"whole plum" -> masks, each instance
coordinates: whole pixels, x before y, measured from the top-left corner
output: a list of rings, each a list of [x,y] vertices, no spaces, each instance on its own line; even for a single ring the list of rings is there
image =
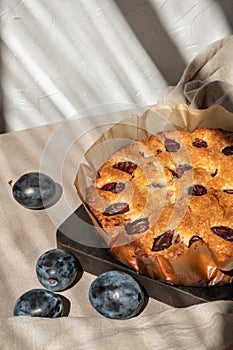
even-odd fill
[[[28,291],[19,297],[15,304],[14,309],[14,315],[17,316],[43,317],[50,318],[56,318],[62,316],[63,310],[63,305],[62,301],[60,297],[54,293],[46,290],[40,289],[33,289]]]
[[[136,280],[130,275],[126,273],[121,271],[113,270],[104,273],[97,277],[92,283],[89,290],[89,299],[92,306],[103,316],[113,319],[127,319],[137,315],[141,308],[144,302],[144,293],[142,289]]]
[[[61,291],[69,287],[74,281],[76,277],[79,270],[79,266],[78,261],[75,256],[71,253],[62,249],[56,248],[48,251],[42,254],[37,261],[36,266],[36,270],[37,276],[40,282],[43,286],[49,290],[54,291]]]
[[[45,174],[38,172],[30,172],[21,176],[14,184],[12,188],[12,193],[15,200],[20,204],[27,208],[32,209],[41,209],[46,207],[52,204],[54,200],[56,193],[56,184],[52,178]]]

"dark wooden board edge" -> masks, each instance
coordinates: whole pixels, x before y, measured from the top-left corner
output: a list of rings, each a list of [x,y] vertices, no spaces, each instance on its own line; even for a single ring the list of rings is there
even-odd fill
[[[79,243],[74,239],[80,234],[90,237],[90,239],[96,240],[96,233],[86,212],[82,204],[58,229],[56,234],[57,244],[58,247],[71,251],[79,260],[83,270],[97,276],[109,270],[121,270],[131,275],[142,285],[149,297],[153,298],[168,305],[180,308],[211,301],[222,300],[233,300],[233,283],[225,286],[213,286],[208,288],[200,287],[194,287],[178,286],[165,283],[137,273],[131,269],[116,260],[111,256],[106,248],[98,248]]]

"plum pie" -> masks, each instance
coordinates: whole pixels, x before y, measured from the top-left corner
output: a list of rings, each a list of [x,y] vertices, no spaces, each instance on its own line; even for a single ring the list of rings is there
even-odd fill
[[[233,276],[233,132],[220,129],[197,128],[192,132],[184,130],[172,130],[160,132],[150,136],[145,140],[136,140],[121,148],[113,154],[109,158],[98,170],[96,177],[86,191],[85,203],[90,213],[104,233],[103,238],[106,242],[108,251],[119,261],[141,274],[166,282],[179,285],[200,286],[224,285],[232,282]]]

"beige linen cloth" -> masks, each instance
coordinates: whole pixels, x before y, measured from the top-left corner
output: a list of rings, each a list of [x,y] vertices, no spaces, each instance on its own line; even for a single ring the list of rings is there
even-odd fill
[[[233,35],[219,40],[210,45],[202,52],[196,56],[193,60],[186,68],[177,86],[173,87],[171,86],[167,88],[159,99],[158,104],[188,104],[191,108],[202,109],[206,108],[214,104],[220,104],[231,112],[233,112]]]
[[[95,140],[99,135],[95,135],[95,126],[100,124],[100,119],[92,120],[87,118],[69,123],[59,123],[0,136],[0,162],[1,166],[0,187],[0,221],[1,225],[0,242],[0,350],[20,350],[121,349],[148,349],[171,350],[176,349],[189,350],[218,350],[233,349],[232,327],[233,323],[233,301],[219,301],[183,308],[173,308],[150,298],[146,307],[139,316],[128,320],[120,321],[107,319],[99,315],[91,306],[88,300],[88,289],[95,276],[84,272],[81,278],[74,287],[59,293],[70,301],[70,311],[68,316],[57,319],[45,319],[25,317],[13,317],[13,310],[16,299],[27,290],[42,287],[36,277],[35,266],[38,257],[47,250],[56,247],[56,230],[69,214],[60,206],[63,201],[69,204],[70,214],[74,211],[80,203],[76,195],[73,183],[77,169],[85,151]],[[59,202],[47,210],[31,210],[23,208],[12,197],[11,188],[8,183],[11,180],[15,181],[20,175],[29,171],[41,170],[41,163],[49,169],[48,173],[63,186],[63,193]],[[218,48],[212,56],[220,59],[221,52],[232,47],[232,39],[228,38],[217,44]],[[204,61],[208,67],[208,61],[201,56],[202,61],[197,69],[192,68],[193,75],[189,77],[190,83],[192,78],[196,74],[202,82],[208,81],[208,74],[199,76],[202,66],[205,73]],[[179,90],[179,97],[184,99],[184,82],[180,86],[171,90],[164,98],[175,97],[175,92]],[[218,65],[216,69],[212,68],[211,78],[226,70]],[[76,141],[77,135],[71,134],[80,129],[83,136]],[[54,144],[56,149],[55,157],[53,151]],[[185,77],[188,72],[190,68],[186,69]],[[57,166],[60,171],[54,172]],[[179,101],[172,101],[176,103],[185,102]],[[60,155],[62,159],[61,164],[59,159]],[[123,114],[118,120],[123,119]],[[230,66],[228,69],[230,77]],[[227,57],[222,53],[223,58]]]

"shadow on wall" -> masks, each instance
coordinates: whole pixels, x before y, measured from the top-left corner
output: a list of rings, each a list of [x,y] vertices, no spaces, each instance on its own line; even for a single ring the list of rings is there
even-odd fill
[[[4,116],[4,109],[3,94],[1,80],[0,81],[0,134],[6,132],[6,126]],[[1,43],[0,45],[0,78],[2,75],[2,70],[1,49]]]
[[[227,20],[229,25],[230,25],[231,30],[233,33],[233,10],[232,1],[226,0],[218,0],[218,2],[222,9]]]
[[[138,39],[149,55],[165,79],[168,85],[176,85],[182,74],[186,66],[186,64],[174,42],[172,41],[155,12],[148,1],[144,1],[142,5],[141,0],[128,0],[124,2],[121,0],[115,0],[116,3],[129,25],[134,32]],[[173,63],[171,66],[171,57]],[[150,44],[154,42],[154,46]]]

